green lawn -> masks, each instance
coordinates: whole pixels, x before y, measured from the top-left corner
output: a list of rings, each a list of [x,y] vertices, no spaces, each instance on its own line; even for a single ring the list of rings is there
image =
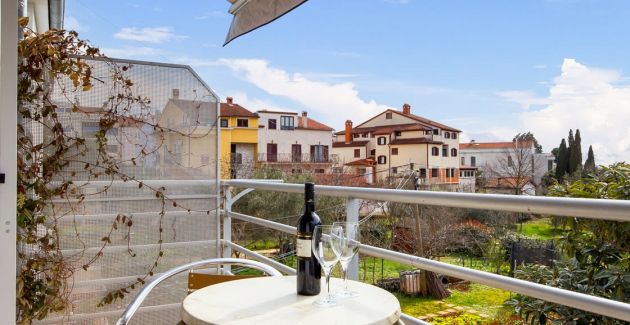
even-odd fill
[[[560,238],[562,236],[568,231],[560,227],[555,229],[551,224],[550,218],[542,218],[540,219],[535,219],[522,224],[522,226],[517,226],[517,232],[525,236],[536,239],[540,239],[544,240]]]

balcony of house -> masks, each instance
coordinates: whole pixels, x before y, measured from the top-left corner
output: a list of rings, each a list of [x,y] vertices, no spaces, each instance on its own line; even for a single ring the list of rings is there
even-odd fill
[[[336,162],[337,158],[337,155],[319,154],[307,154],[303,153],[299,154],[295,153],[259,153],[257,162],[267,164],[317,164],[330,165]]]

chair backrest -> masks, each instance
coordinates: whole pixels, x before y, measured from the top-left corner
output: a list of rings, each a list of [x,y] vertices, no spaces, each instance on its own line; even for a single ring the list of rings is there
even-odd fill
[[[162,282],[171,277],[180,273],[187,271],[196,267],[200,268],[205,267],[223,265],[240,265],[259,270],[271,276],[282,276],[282,274],[271,266],[255,261],[236,258],[214,258],[190,263],[176,267],[163,273],[146,283],[129,305],[127,307],[115,325],[127,325],[138,309],[151,291]]]

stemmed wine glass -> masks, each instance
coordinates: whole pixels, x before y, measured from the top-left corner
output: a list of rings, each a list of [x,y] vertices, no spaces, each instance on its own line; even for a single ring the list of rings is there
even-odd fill
[[[350,263],[359,250],[360,242],[360,238],[359,223],[355,222],[335,222],[332,226],[342,226],[342,240],[340,256],[340,262],[343,274],[344,289],[336,294],[337,297],[343,298],[354,297],[358,295],[358,293],[349,290],[347,276],[348,267]]]
[[[330,277],[332,269],[339,260],[341,251],[342,231],[342,227],[333,225],[317,225],[313,231],[312,250],[315,256],[321,265],[326,277],[327,295],[322,297],[313,303],[316,305],[326,307],[334,306],[337,304],[330,292]]]

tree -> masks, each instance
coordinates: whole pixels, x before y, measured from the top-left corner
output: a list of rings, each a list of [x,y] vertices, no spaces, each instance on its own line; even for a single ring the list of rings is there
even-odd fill
[[[560,181],[565,177],[563,176],[567,173],[568,157],[568,149],[564,137],[561,141],[558,151],[557,161],[556,168],[556,178]]]
[[[581,138],[579,129],[576,130],[574,141],[570,144],[569,161],[569,173],[572,174],[582,169],[582,159],[581,142]]]
[[[529,131],[526,133],[519,133],[513,138],[513,142],[516,141],[532,141],[535,149],[535,153],[542,153],[542,145],[540,145],[534,135]]]
[[[630,276],[630,234],[628,222],[609,221],[581,218],[564,218],[565,226],[572,230],[560,241],[566,258],[551,267],[537,266],[523,268],[515,273],[517,277],[526,280],[624,302],[630,302],[630,288],[627,283]],[[597,173],[586,178],[577,180],[570,184],[556,184],[549,189],[552,196],[586,198],[601,198],[621,200],[630,200],[630,164],[618,163],[607,167],[602,167]],[[555,324],[626,324],[622,321],[525,296],[519,295],[509,303],[530,322],[543,324],[552,319]]]
[[[589,148],[587,158],[584,165],[584,170],[588,172],[592,172],[595,171],[595,161],[592,145],[590,145]]]
[[[497,181],[497,186],[510,189],[513,194],[521,196],[523,187],[529,182],[534,182],[535,171],[541,167],[541,161],[536,158],[535,152],[536,148],[532,149],[532,145],[531,140],[520,140],[523,139],[532,139],[527,134],[523,135],[517,134],[514,139],[512,148],[507,149],[499,156],[494,164],[488,165],[485,168],[489,176]]]

